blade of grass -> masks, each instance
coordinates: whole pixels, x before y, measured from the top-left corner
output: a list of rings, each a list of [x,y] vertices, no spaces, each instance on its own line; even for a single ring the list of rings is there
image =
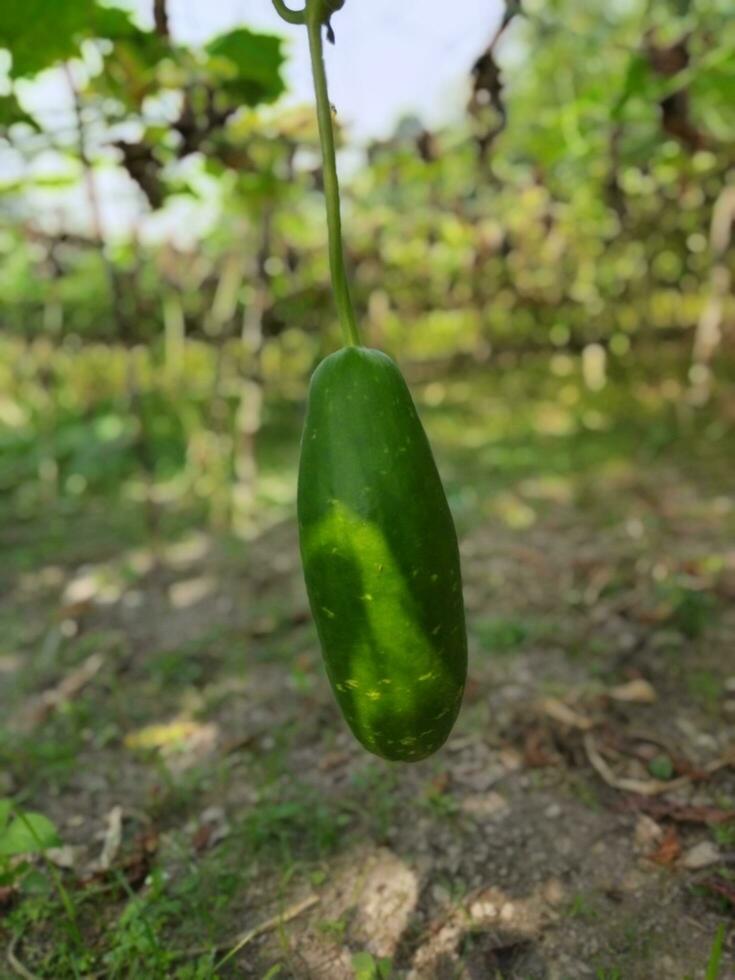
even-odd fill
[[[726,935],[726,926],[723,922],[718,928],[712,946],[705,976],[705,980],[719,980],[720,976],[720,971]]]

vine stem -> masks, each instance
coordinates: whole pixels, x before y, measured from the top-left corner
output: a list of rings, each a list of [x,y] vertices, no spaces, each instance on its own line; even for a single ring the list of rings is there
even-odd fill
[[[281,18],[291,24],[305,24],[305,9],[294,11],[286,5],[285,0],[273,0],[274,7]]]
[[[288,23],[305,24],[307,28],[316,99],[319,130],[323,162],[323,177],[328,229],[330,270],[333,290],[345,346],[363,346],[354,310],[346,271],[343,240],[339,183],[337,168],[333,118],[324,60],[322,31],[330,13],[329,0],[307,0],[303,10],[295,11],[285,5],[284,0],[272,0],[277,11]]]

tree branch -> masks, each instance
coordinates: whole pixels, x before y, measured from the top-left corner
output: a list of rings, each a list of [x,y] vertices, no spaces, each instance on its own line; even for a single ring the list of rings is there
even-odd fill
[[[170,38],[170,29],[167,9],[166,0],[154,0],[154,8],[153,12],[155,29],[156,34],[164,38]]]
[[[470,114],[481,118],[489,105],[494,111],[498,119],[488,130],[477,138],[481,157],[485,160],[494,141],[504,129],[507,121],[507,113],[503,96],[503,83],[500,69],[496,60],[496,49],[507,28],[518,15],[523,13],[521,0],[506,0],[504,15],[486,50],[475,63],[472,69],[473,90],[469,106]]]

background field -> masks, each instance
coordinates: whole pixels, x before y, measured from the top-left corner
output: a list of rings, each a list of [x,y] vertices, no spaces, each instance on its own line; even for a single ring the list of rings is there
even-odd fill
[[[441,128],[404,116],[388,140],[342,134],[348,260],[366,336],[401,362],[430,436],[460,534],[470,645],[470,679],[461,718],[445,750],[418,766],[394,766],[367,755],[348,734],[328,689],[302,582],[295,528],[295,480],[306,387],[313,366],[340,343],[330,298],[314,112],[288,98],[281,42],[237,23],[203,43],[183,43],[165,3],[131,16],[88,0],[71,0],[37,19],[15,6],[0,12],[0,47],[10,51],[0,103],[0,796],[0,976],[147,978],[547,978],[551,980],[722,980],[735,975],[732,919],[735,906],[735,411],[731,231],[735,209],[735,36],[727,2],[531,3],[490,14],[473,62],[457,64],[463,111]],[[351,45],[348,12],[335,21],[340,49]]]

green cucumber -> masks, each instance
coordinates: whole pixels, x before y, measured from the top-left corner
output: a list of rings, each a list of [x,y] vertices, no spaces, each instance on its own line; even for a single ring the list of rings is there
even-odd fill
[[[432,754],[446,741],[460,708],[467,670],[467,642],[456,532],[431,450],[406,383],[394,361],[381,352],[351,345],[330,356],[318,366],[311,383],[301,451],[298,494],[300,545],[307,589],[331,686],[351,731],[367,750],[392,761],[417,761]]]

